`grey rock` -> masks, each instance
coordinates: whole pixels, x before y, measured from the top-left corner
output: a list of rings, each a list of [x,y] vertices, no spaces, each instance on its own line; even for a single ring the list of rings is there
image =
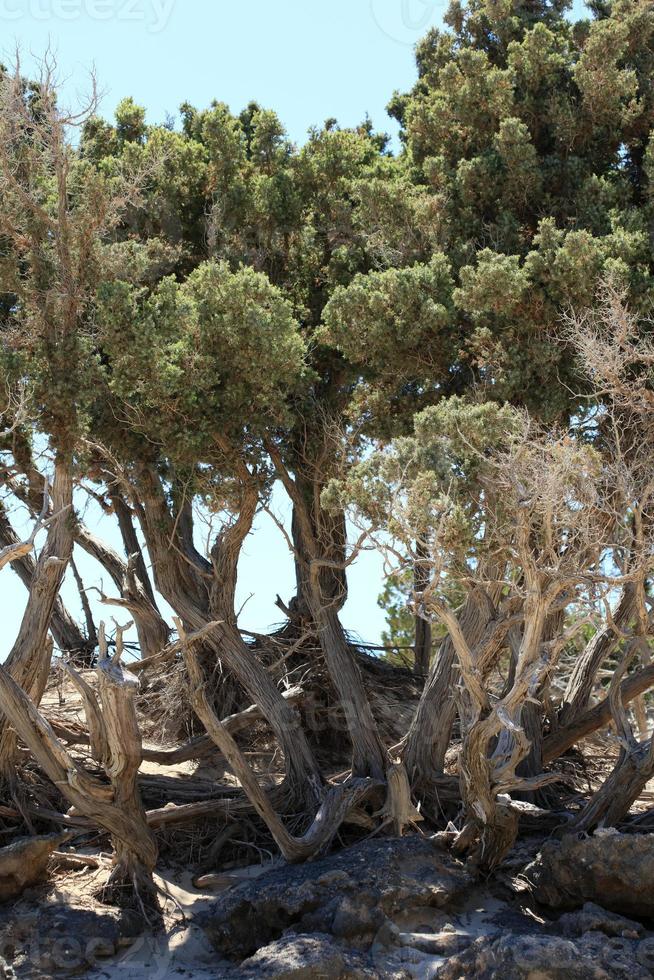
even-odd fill
[[[301,865],[278,868],[217,897],[213,907],[198,918],[216,948],[231,959],[240,960],[281,937],[288,930],[298,933],[329,933],[356,943],[370,942],[387,917],[401,910],[409,900],[413,907],[442,907],[459,897],[471,884],[470,875],[446,851],[441,843],[425,837],[414,836],[400,839],[370,840],[323,859]]]
[[[638,964],[650,970],[649,971],[654,978],[654,937],[649,937],[639,943],[636,956]]]
[[[335,942],[333,938],[325,934],[315,933],[302,935],[289,935],[261,949],[253,956],[241,964],[240,970],[234,972],[234,976],[246,980],[326,980],[380,980],[380,974],[368,965],[364,956]]]
[[[0,955],[9,961],[18,978],[61,973],[69,975],[84,972],[106,958],[113,956],[119,949],[123,936],[120,913],[113,909],[99,910],[56,904],[38,907],[33,911],[17,910],[0,920]]]
[[[654,834],[617,834],[582,837],[569,835],[558,842],[551,841],[545,844],[536,858],[525,870],[524,874],[537,901],[555,909],[574,910],[589,901],[615,912],[642,918],[654,918]]]
[[[539,934],[521,935],[508,933],[497,939],[487,938],[479,939],[463,954],[451,958],[437,970],[436,977],[440,980],[460,980],[464,977],[473,977],[477,980],[530,980],[634,980],[651,980],[651,971],[638,960],[639,943],[632,940],[609,938],[599,933],[591,933],[575,941],[556,936]]]
[[[612,912],[608,911],[593,903],[586,903],[581,911],[568,913],[561,916],[557,923],[557,927],[565,936],[578,937],[590,931],[598,931],[612,937],[639,938],[645,931],[642,924]]]

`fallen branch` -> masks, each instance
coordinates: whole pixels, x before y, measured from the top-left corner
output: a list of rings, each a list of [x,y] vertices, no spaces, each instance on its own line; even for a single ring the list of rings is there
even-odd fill
[[[203,758],[207,755],[216,752],[215,742],[207,735],[197,736],[180,746],[170,749],[142,749],[143,760],[166,766],[171,766]],[[265,717],[258,705],[253,705],[222,720],[222,724],[230,734],[234,735],[256,722],[265,721]],[[52,719],[50,723],[56,735],[70,745],[89,745],[91,741],[88,732],[81,730],[75,731]],[[284,699],[295,705],[309,696],[299,687],[293,687],[282,693]],[[130,664],[130,673],[135,665]]]

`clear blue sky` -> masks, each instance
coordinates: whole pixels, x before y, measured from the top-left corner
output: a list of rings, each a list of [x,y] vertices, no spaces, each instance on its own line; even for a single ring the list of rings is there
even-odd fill
[[[42,53],[50,39],[56,51],[63,74],[70,76],[67,88],[72,95],[86,87],[89,66],[94,63],[101,88],[105,91],[104,110],[109,113],[122,97],[129,94],[148,108],[150,121],[162,121],[186,99],[201,107],[215,97],[239,111],[251,98],[277,110],[295,141],[302,141],[308,128],[333,115],[344,125],[358,124],[368,111],[377,127],[387,126],[385,106],[394,89],[408,89],[415,77],[413,45],[430,25],[440,23],[445,4],[442,0],[321,0],[97,0],[0,0],[0,23],[5,53],[18,41],[24,55]]]

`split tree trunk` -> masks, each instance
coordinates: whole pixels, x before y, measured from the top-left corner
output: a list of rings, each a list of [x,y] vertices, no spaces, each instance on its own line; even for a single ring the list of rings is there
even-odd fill
[[[111,893],[113,898],[124,904],[149,907],[154,904],[154,888],[152,876],[157,857],[157,848],[135,788],[135,772],[140,765],[136,737],[140,742],[130,683],[117,663],[111,661],[104,684],[104,696],[108,705],[102,715],[105,725],[105,743],[109,748],[108,758],[104,760],[111,781],[109,785],[89,775],[68,753],[29,697],[12,679],[7,670],[0,664],[0,710],[29,749],[40,767],[76,810],[110,833],[114,842],[118,861],[111,884],[120,886]]]
[[[147,822],[137,783],[138,774],[143,758],[142,740],[134,702],[139,686],[137,678],[124,670],[120,663],[122,648],[122,635],[119,631],[116,654],[110,658],[102,635],[101,658],[98,665],[98,689],[102,704],[102,721],[104,725],[104,738],[108,752],[105,764],[114,791],[113,804],[133,825],[135,837],[128,841],[114,834],[115,867],[107,885],[107,893],[120,904],[120,891],[126,887],[147,906],[157,906],[152,875],[157,861],[157,848]]]
[[[57,595],[52,612],[51,631],[59,649],[69,654],[79,663],[89,664],[96,644],[82,633],[78,625],[59,597]],[[36,570],[36,561],[30,553],[11,561],[11,567],[27,590],[31,590]],[[0,547],[9,547],[19,544],[19,538],[11,525],[4,508],[0,507]]]
[[[251,803],[268,828],[285,859],[291,862],[299,862],[318,855],[328,847],[348,813],[377,788],[374,782],[368,779],[352,779],[345,783],[331,788],[325,793],[311,826],[302,837],[294,837],[286,829],[233,738],[219,720],[207,697],[206,682],[199,659],[189,643],[183,648],[191,687],[190,693],[194,708],[217,747],[225,757]]]
[[[269,441],[265,446],[294,507],[295,540],[302,543],[295,553],[296,562],[300,563],[310,618],[316,629],[326,666],[344,712],[352,745],[352,768],[355,775],[384,780],[387,766],[387,754],[379,735],[358,666],[339,619],[338,612],[346,598],[345,524],[343,514],[329,515],[320,504],[321,485],[315,482],[306,483],[301,476],[291,475],[277,447]]]
[[[403,758],[412,787],[419,792],[429,787],[435,778],[443,774],[446,754],[449,747],[457,711],[455,697],[458,674],[456,667],[456,650],[449,634],[442,642],[433,662],[426,684],[408,732],[403,753]],[[460,616],[461,625],[468,644],[473,647],[480,641],[494,614],[492,607],[484,597],[476,592],[468,597]]]
[[[47,530],[47,537],[36,564],[28,601],[19,632],[5,665],[12,679],[38,704],[42,696],[50,664],[52,645],[48,640],[52,614],[73,548],[73,536],[72,493],[73,489],[71,459],[69,454],[61,452],[56,457],[52,499],[53,516]],[[9,782],[13,780],[16,755],[16,736],[7,723],[6,717],[0,717],[0,778]]]
[[[210,634],[203,639],[203,647],[212,654],[214,665],[223,662],[261,709],[284,753],[287,783],[291,794],[299,801],[316,800],[322,783],[320,771],[294,708],[284,699],[268,672],[242,638],[236,624],[233,600],[236,586],[236,574],[241,545],[251,526],[257,503],[249,496],[246,508],[229,534],[218,539],[213,550],[213,565],[205,561],[188,545],[188,533],[183,540],[176,533],[177,524],[171,514],[158,477],[152,470],[146,469],[140,475],[138,490],[141,506],[142,528],[152,562],[157,589],[175,611],[188,631],[199,631],[213,620],[221,620]]]
[[[613,628],[610,623],[596,633],[576,661],[566,689],[559,714],[559,722],[563,727],[572,723],[587,709],[598,672],[605,661],[615,650],[620,640],[620,636]],[[613,616],[614,623],[620,630],[627,626],[635,611],[636,589],[634,583],[628,582],[623,588]]]

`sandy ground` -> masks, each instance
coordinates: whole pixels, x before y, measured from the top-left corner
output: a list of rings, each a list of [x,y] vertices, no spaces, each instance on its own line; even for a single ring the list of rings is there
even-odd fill
[[[87,974],[89,980],[166,980],[174,978],[196,978],[200,980],[215,980],[221,973],[221,961],[201,930],[193,922],[193,916],[210,905],[213,893],[199,891],[192,886],[190,871],[180,874],[170,869],[163,869],[156,877],[157,882],[163,892],[173,900],[166,903],[169,911],[166,933],[143,936],[116,958],[107,961]],[[170,914],[171,904],[175,910]]]

